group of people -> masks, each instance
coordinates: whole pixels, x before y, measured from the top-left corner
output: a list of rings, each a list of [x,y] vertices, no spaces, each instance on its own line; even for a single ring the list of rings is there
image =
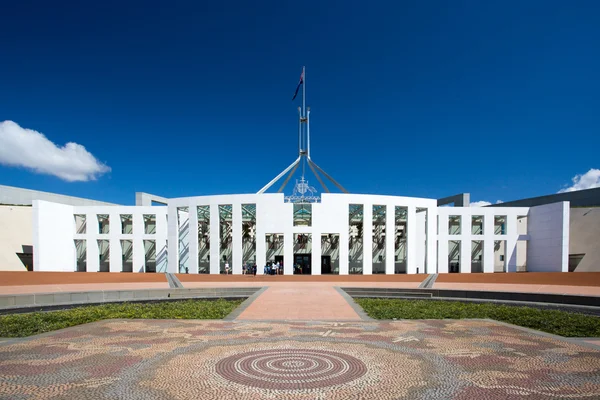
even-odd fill
[[[247,275],[245,274],[252,275],[256,275],[257,271],[257,265],[248,263],[248,264],[245,263],[242,267],[242,274]]]
[[[283,275],[284,271],[283,270],[283,263],[277,262],[268,262],[264,267],[264,275]],[[245,263],[242,267],[242,274],[255,275],[257,274],[257,265],[255,264]]]
[[[264,274],[271,275],[279,275],[279,274],[283,275],[283,264],[279,262],[275,263],[276,262],[268,262],[264,269]]]

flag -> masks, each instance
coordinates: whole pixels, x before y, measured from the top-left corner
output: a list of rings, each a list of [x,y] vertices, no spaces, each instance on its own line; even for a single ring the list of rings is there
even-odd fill
[[[296,97],[298,93],[300,87],[303,83],[304,77],[304,69],[303,72],[301,74],[300,79],[294,94],[292,100],[293,101]]]

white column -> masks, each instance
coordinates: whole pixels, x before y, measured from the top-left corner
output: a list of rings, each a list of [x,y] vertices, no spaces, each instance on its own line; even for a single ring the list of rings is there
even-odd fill
[[[156,233],[155,237],[156,251],[156,256],[155,260],[156,264],[156,272],[167,272],[167,257],[168,253],[166,248],[168,231],[167,230],[167,215],[163,213],[156,213]],[[134,258],[135,256],[135,247],[134,249]],[[143,243],[142,248],[143,250]]]
[[[407,250],[407,274],[416,274],[416,269],[417,256],[416,252],[417,229],[416,206],[407,206],[407,238],[406,242]],[[423,273],[422,269],[420,269],[419,273]]]
[[[373,204],[364,204],[363,207],[363,275],[372,275],[373,265]]]
[[[121,243],[119,238],[118,233],[112,233],[112,226],[111,228],[111,232],[109,235],[109,272],[122,272],[123,270],[122,250]],[[110,218],[112,223],[113,214],[111,214]],[[116,217],[120,217],[117,213]]]
[[[489,214],[484,215],[483,230],[484,237],[483,268],[484,273],[494,273],[494,261],[495,263],[494,254],[494,216]]]
[[[167,272],[172,273],[179,273],[179,253],[178,249],[179,235],[179,228],[177,214],[177,207],[175,206],[168,205],[168,259]],[[142,245],[142,255],[143,253],[143,243]]]
[[[214,274],[218,275],[220,272],[220,230],[219,205],[215,204],[211,204],[210,207],[210,274]]]
[[[448,252],[448,215],[440,213],[438,215],[438,247],[438,273],[449,273]]]
[[[294,249],[293,240],[293,233],[289,232],[284,233],[284,275],[293,275],[293,265],[294,261],[293,256]],[[263,247],[265,244],[263,238]],[[263,250],[263,257],[265,253]]]
[[[395,272],[395,206],[391,204],[386,204],[386,227],[385,250],[385,273],[388,275],[393,275]]]
[[[232,208],[232,266],[230,266],[232,269],[232,274],[238,275],[242,274],[243,255],[242,240],[242,207],[240,203],[233,203]]]
[[[506,272],[516,272],[517,268],[516,255],[516,248],[518,236],[518,232],[517,221],[516,215],[506,215],[506,247],[505,252]]]
[[[257,224],[256,239],[256,255],[257,275],[264,275],[264,267],[266,264],[266,236],[265,232],[258,230],[258,226]],[[258,225],[258,219],[257,222]],[[284,239],[285,242],[285,236]]]
[[[470,239],[470,234],[464,232],[464,225],[462,221],[466,218],[463,216],[461,220],[462,227],[461,225],[460,246],[460,273],[471,273],[471,257],[472,243]]]
[[[438,272],[437,267],[437,207],[430,207],[427,209],[426,244],[426,270],[428,274],[433,274]]]
[[[322,255],[321,233],[313,231],[312,236],[311,262],[311,275],[321,275],[321,253]]]
[[[189,229],[188,233],[189,245],[188,263],[187,264],[189,274],[198,274],[198,219],[197,204],[192,201],[189,205]]]
[[[339,250],[339,275],[349,275],[349,213],[349,209],[346,204],[346,222],[342,225],[341,230],[339,234],[339,240],[338,244]]]
[[[87,213],[86,216],[86,230],[87,244],[87,260],[86,264],[87,272],[98,272],[100,267],[99,262],[99,252],[98,241],[99,229],[97,215],[94,213]]]
[[[419,273],[426,274],[426,266],[425,262],[426,258],[426,211],[421,211],[416,214],[416,255],[416,266]]]

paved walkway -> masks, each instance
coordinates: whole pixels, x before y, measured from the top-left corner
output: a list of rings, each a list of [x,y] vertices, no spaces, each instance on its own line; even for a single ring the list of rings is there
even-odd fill
[[[248,321],[239,322],[182,320],[108,320],[79,326],[29,338],[0,343],[0,399],[45,399],[204,400],[251,399],[330,400],[361,399],[393,400],[398,399],[456,400],[525,398],[529,400],[566,399],[598,399],[600,395],[600,352],[596,347],[496,322],[483,320],[366,321],[348,322],[270,322]]]
[[[345,298],[331,285],[325,283],[317,284],[306,284],[300,285],[292,283],[281,283],[269,287],[238,316],[237,320],[309,320],[361,320],[359,316]]]

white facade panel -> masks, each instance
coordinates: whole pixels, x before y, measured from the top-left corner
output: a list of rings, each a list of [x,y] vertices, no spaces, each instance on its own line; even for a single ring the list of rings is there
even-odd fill
[[[122,240],[131,240],[133,245],[133,272],[145,272],[146,250],[144,240],[156,243],[155,258],[157,272],[181,272],[198,273],[198,206],[208,206],[210,210],[210,274],[221,273],[220,251],[221,247],[219,206],[231,205],[232,243],[226,257],[234,274],[240,274],[242,264],[247,261],[242,258],[242,204],[256,204],[256,253],[257,273],[262,275],[267,259],[266,235],[276,234],[283,235],[284,245],[275,253],[283,255],[284,274],[293,274],[294,240],[298,234],[310,234],[312,242],[310,252],[312,259],[312,274],[320,274],[322,235],[338,235],[339,273],[345,275],[349,273],[349,205],[363,205],[363,241],[362,274],[373,274],[373,205],[386,206],[384,249],[374,256],[385,256],[385,264],[380,272],[395,273],[395,207],[405,207],[407,211],[406,256],[406,273],[448,273],[449,240],[457,242],[460,249],[460,272],[471,273],[472,241],[483,241],[482,261],[484,273],[494,272],[494,241],[505,241],[507,270],[515,272],[517,265],[517,240],[528,240],[527,269],[532,270],[566,270],[568,266],[568,203],[534,207],[497,207],[481,208],[459,207],[437,207],[437,200],[406,197],[324,193],[320,203],[311,204],[311,226],[294,226],[294,204],[284,202],[284,194],[252,194],[209,196],[168,199],[168,206],[69,206],[41,201],[35,202],[33,217],[34,222],[35,270],[76,270],[74,239],[87,241],[87,271],[100,271],[98,240],[108,240],[110,245],[110,271],[119,272],[123,270],[121,248]],[[86,214],[87,228],[85,233],[75,234],[75,214]],[[121,216],[125,214],[133,216],[133,231],[129,235],[121,232]],[[472,234],[471,219],[472,215],[483,216],[483,234]],[[109,214],[110,228],[109,233],[99,233],[98,214]],[[460,216],[460,234],[449,235],[449,216]],[[144,215],[155,214],[156,228],[154,233],[145,233]],[[494,216],[506,217],[506,229],[501,232],[494,232]],[[518,230],[518,216],[529,216],[526,236]]]

